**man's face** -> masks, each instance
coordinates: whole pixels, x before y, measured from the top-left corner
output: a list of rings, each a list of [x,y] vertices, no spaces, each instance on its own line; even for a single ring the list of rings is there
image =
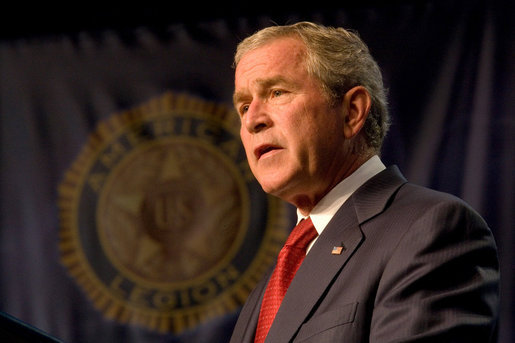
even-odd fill
[[[298,201],[311,201],[316,202],[342,179],[341,171],[347,154],[344,142],[344,114],[342,106],[332,106],[323,92],[318,80],[308,75],[305,66],[305,48],[300,40],[292,38],[281,38],[245,54],[237,66],[235,74],[235,87],[234,102],[241,119],[240,133],[251,170],[265,191],[297,205]]]

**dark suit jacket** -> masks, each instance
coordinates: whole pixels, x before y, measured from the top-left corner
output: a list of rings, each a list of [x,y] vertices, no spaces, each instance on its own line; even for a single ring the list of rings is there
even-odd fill
[[[458,198],[408,183],[396,167],[390,167],[365,183],[341,207],[320,236],[306,257],[289,288],[267,337],[266,343],[301,342],[331,343],[338,342],[353,343],[360,342],[492,342],[495,338],[499,296],[498,291],[499,276],[496,246],[490,230],[478,214]],[[248,343],[253,342],[261,301],[269,274],[251,293],[241,312],[230,343]],[[334,246],[344,246],[344,252],[339,255],[330,254]]]

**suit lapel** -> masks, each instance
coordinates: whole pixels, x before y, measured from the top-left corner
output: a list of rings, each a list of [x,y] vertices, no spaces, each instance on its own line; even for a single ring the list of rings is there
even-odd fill
[[[296,274],[286,294],[265,342],[287,342],[291,341],[313,308],[338,274],[359,247],[364,237],[359,225],[384,210],[395,191],[406,181],[395,166],[380,173],[360,187],[336,213],[314,245]],[[342,254],[336,255],[331,253],[334,246],[343,248]]]
[[[265,289],[273,270],[272,268],[256,286],[250,294],[244,306],[241,311],[234,329],[230,343],[253,343],[258,320],[262,300]]]

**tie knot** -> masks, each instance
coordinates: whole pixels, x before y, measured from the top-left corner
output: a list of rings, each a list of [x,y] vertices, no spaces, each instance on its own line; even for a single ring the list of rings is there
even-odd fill
[[[310,217],[301,220],[295,227],[290,234],[285,244],[287,246],[294,246],[301,249],[306,249],[309,244],[318,234],[312,222]]]

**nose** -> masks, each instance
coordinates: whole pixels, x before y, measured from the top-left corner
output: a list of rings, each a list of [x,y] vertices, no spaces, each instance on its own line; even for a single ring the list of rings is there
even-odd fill
[[[247,111],[244,116],[244,124],[246,128],[249,133],[256,133],[266,129],[270,127],[272,123],[270,116],[268,113],[266,104],[258,101],[253,101],[249,106]]]

